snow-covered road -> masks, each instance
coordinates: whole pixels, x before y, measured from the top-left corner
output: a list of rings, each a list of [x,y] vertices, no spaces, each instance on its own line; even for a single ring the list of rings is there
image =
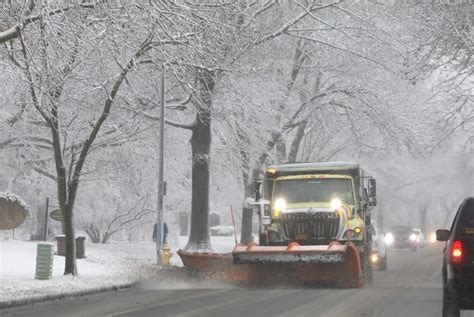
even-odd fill
[[[390,259],[389,270],[385,272],[375,272],[375,280],[373,284],[363,289],[328,289],[306,288],[264,289],[245,289],[222,285],[178,282],[174,283],[164,282],[151,282],[135,289],[44,304],[21,308],[13,311],[4,311],[2,316],[9,317],[28,316],[34,312],[35,316],[175,316],[321,316],[325,317],[340,316],[381,316],[386,317],[441,316],[441,302],[442,296],[440,272],[441,254],[442,245],[429,246],[417,252],[398,250],[390,251]],[[462,316],[474,316],[474,312],[463,311]]]

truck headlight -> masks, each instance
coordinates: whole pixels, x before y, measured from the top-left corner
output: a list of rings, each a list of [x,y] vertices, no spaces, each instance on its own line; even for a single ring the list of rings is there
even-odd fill
[[[274,202],[273,206],[272,217],[275,218],[281,218],[283,212],[286,210],[287,206],[285,199],[281,198],[277,198]]]
[[[331,200],[331,208],[332,208],[336,210],[342,207],[342,202],[340,198],[336,197]]]
[[[274,203],[274,210],[276,211],[280,211],[280,212],[286,209],[287,207],[287,205],[285,199],[281,198],[277,198]]]
[[[386,245],[391,245],[394,241],[394,239],[393,234],[389,233],[387,233],[384,238]]]

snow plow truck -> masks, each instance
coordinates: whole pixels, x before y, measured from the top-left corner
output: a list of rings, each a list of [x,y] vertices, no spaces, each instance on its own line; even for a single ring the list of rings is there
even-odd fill
[[[373,271],[370,260],[372,244],[371,223],[371,211],[376,204],[376,184],[375,179],[365,174],[358,164],[337,162],[327,163],[300,163],[269,166],[266,170],[264,179],[257,181],[255,198],[246,198],[243,205],[247,208],[254,208],[259,218],[259,244],[237,245],[232,252],[233,265],[245,267],[249,281],[254,285],[265,285],[273,283],[286,283],[302,285],[317,285],[326,284],[349,288],[359,288],[372,281]]]

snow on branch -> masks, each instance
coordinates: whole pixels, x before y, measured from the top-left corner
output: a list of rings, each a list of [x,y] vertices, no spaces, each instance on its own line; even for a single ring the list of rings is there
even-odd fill
[[[37,21],[41,19],[41,15],[31,15],[31,14],[26,17],[20,20],[18,24],[12,26],[4,31],[0,32],[0,43],[4,43],[10,40],[17,38],[22,30],[29,24],[33,22]],[[82,3],[75,5],[71,5],[55,9],[46,13],[50,16],[69,11],[75,8],[93,8],[96,4],[93,2],[88,2],[86,3]],[[33,9],[35,1],[32,1],[33,7],[30,8],[30,12],[32,8]]]
[[[298,34],[292,33],[291,34],[292,30],[286,30],[285,33],[287,35],[317,43],[333,48],[337,50],[351,54],[363,59],[364,59],[384,68],[385,69],[393,73],[393,74],[397,74],[398,73],[386,65],[370,57],[357,52],[329,42],[321,40],[316,38]]]
[[[287,23],[282,26],[278,29],[271,33],[266,35],[259,39],[254,43],[254,47],[255,46],[259,45],[280,35],[286,33],[291,27],[299,22],[308,15],[312,12],[332,7],[344,1],[340,0],[326,5],[321,5],[319,6],[314,3],[307,8],[300,14]]]

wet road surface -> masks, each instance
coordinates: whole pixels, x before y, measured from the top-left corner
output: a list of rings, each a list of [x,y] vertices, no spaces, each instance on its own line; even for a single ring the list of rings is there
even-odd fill
[[[439,243],[414,252],[409,250],[390,250],[389,255],[389,269],[384,272],[375,272],[374,283],[361,289],[286,288],[282,289],[245,289],[223,285],[178,282],[174,283],[145,283],[133,289],[33,305],[33,306],[0,311],[0,315],[7,317],[30,316],[42,317],[65,316],[179,316],[295,316],[320,316],[324,317],[359,316],[409,317],[414,316],[441,316],[442,299],[441,278],[441,254],[442,244]],[[461,316],[474,316],[474,311],[463,311]]]

